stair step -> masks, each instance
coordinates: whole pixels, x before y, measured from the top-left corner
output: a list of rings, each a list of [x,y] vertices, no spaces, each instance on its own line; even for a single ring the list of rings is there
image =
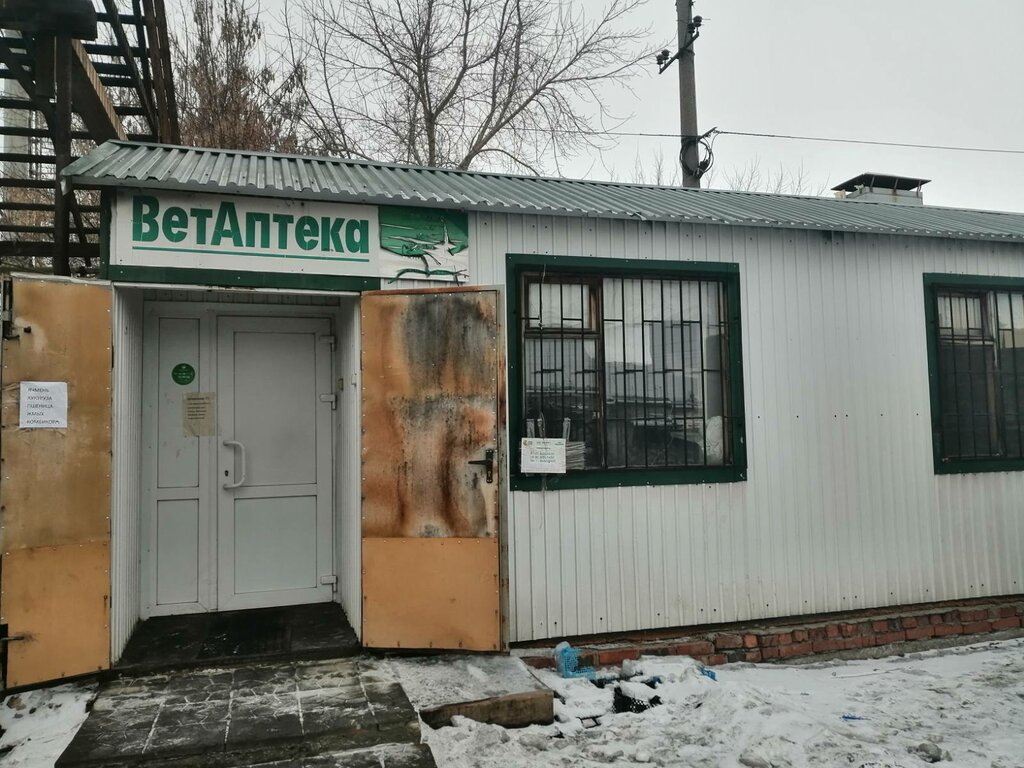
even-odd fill
[[[420,730],[416,713],[387,663],[364,658],[323,662],[255,665],[228,669],[184,670],[162,675],[118,679],[105,684],[94,703],[89,716],[57,763],[57,768],[237,768],[276,761],[290,768],[304,767],[307,761],[347,750],[374,749],[377,745],[420,744]]]

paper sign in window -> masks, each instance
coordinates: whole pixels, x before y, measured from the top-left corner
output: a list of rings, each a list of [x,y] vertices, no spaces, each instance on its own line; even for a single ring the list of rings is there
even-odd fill
[[[525,473],[562,474],[566,473],[566,440],[562,438],[522,438],[521,443],[521,472]]]

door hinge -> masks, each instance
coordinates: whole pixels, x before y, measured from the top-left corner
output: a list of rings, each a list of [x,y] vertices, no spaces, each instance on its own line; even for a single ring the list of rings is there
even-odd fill
[[[319,394],[319,402],[327,402],[331,404],[332,410],[336,410],[337,406],[337,393],[329,393],[327,394]]]
[[[328,343],[332,352],[336,347],[336,336],[332,334],[330,335],[321,335],[317,337],[319,341]]]
[[[322,575],[318,578],[321,585],[330,585],[336,590],[338,581],[338,577],[335,575]]]

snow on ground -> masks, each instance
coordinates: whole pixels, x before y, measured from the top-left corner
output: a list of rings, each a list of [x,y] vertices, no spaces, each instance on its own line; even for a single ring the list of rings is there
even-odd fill
[[[521,659],[502,655],[485,656],[480,654],[462,656],[447,654],[443,656],[391,659],[390,664],[398,675],[405,693],[418,711],[455,703],[479,700],[508,694],[544,689]]]
[[[95,697],[96,689],[94,684],[69,684],[53,688],[30,691],[8,696],[0,706],[0,764],[5,768],[51,768],[87,717],[86,705]]]
[[[638,662],[639,673],[630,679],[637,699],[645,688],[663,702],[640,714],[612,712],[612,686],[601,690],[585,679],[564,680],[549,670],[536,673],[557,692],[555,725],[509,730],[456,717],[454,726],[424,731],[439,767],[520,768],[550,766],[588,768],[592,766],[646,764],[693,767],[800,768],[804,766],[849,766],[853,768],[919,768],[938,757],[941,765],[993,768],[1024,768],[1024,640],[1017,639],[866,661],[824,662],[796,666],[731,664],[713,668],[717,682],[702,674],[700,665],[687,657],[645,657]],[[641,684],[655,675],[663,679],[653,690]]]

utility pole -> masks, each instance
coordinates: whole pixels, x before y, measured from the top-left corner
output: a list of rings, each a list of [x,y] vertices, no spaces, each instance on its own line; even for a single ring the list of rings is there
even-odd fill
[[[682,181],[684,187],[693,188],[700,188],[699,152],[695,84],[695,73],[693,43],[696,27],[692,15],[693,0],[676,0],[679,51],[678,55],[680,107],[680,129],[681,137],[680,160],[683,174]]]

